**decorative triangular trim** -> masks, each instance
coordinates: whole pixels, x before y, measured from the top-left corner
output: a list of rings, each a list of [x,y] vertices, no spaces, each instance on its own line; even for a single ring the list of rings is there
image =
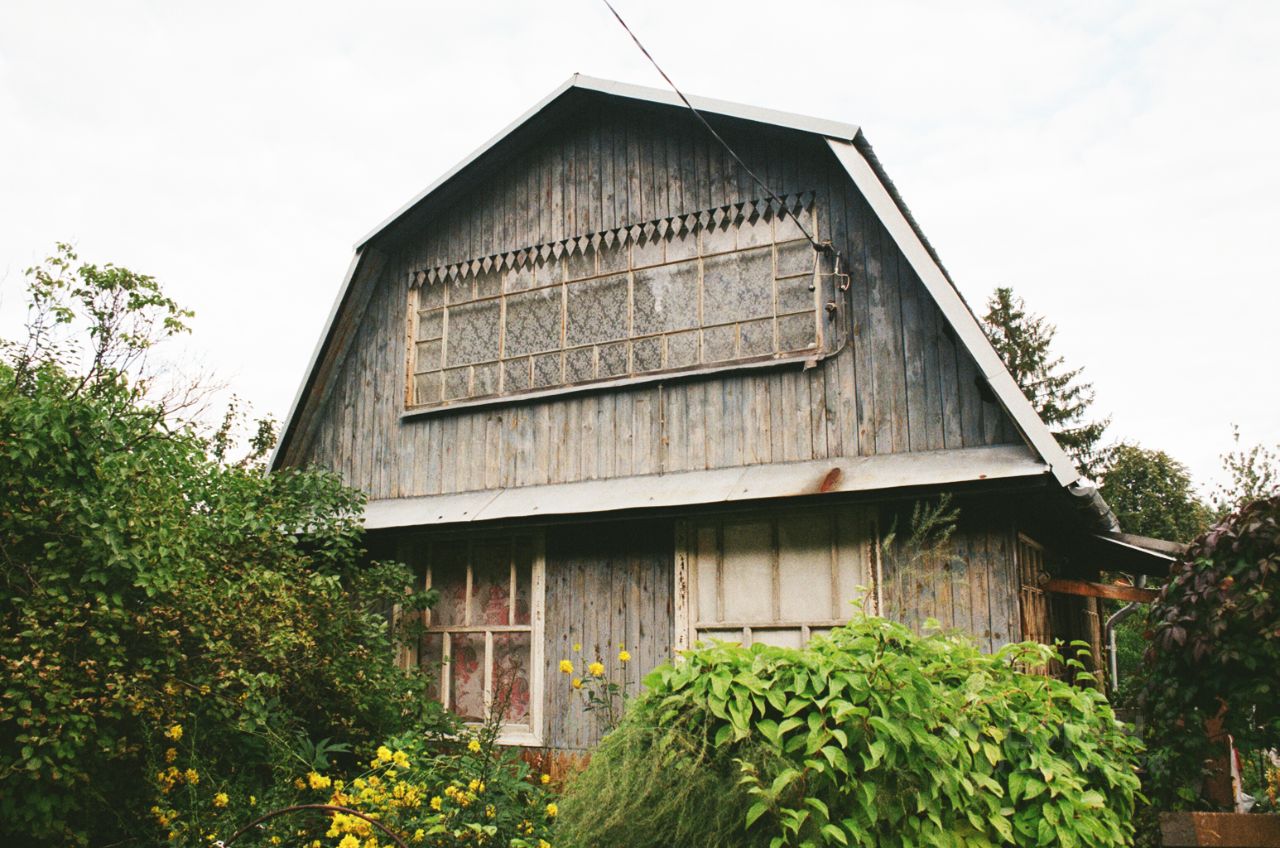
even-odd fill
[[[762,209],[775,211],[780,208],[784,214],[795,217],[811,207],[815,198],[815,191],[806,191],[783,196],[781,208],[772,200],[753,199],[728,206],[634,224],[625,225],[596,233],[570,236],[560,240],[516,249],[480,258],[470,258],[442,266],[414,269],[408,272],[409,284],[413,287],[472,276],[492,268],[515,269],[547,260],[553,256],[558,259],[563,253],[576,249],[585,254],[588,249],[597,249],[602,244],[611,249],[615,243],[625,246],[629,243],[643,244],[659,239],[674,237],[698,229],[720,229],[757,219]]]

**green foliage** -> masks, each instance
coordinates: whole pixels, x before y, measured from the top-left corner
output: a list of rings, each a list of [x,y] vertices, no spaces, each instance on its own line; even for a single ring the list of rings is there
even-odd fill
[[[1217,518],[1221,519],[1250,502],[1280,494],[1280,445],[1271,450],[1260,444],[1245,448],[1240,445],[1240,432],[1238,426],[1232,426],[1234,449],[1221,457],[1223,468],[1230,482],[1217,486],[1213,496],[1213,505]]]
[[[549,837],[558,811],[547,778],[532,771],[515,750],[496,745],[502,713],[493,709],[487,722],[472,731],[453,723],[427,733],[416,730],[392,738],[368,752],[367,759],[333,771],[315,770],[281,783],[270,791],[274,808],[298,804],[330,804],[351,809],[373,818],[410,844],[444,848],[476,844],[516,848],[538,848]],[[370,848],[392,844],[382,833],[356,815],[281,817],[237,843],[244,846],[321,844]],[[203,833],[227,815],[195,815]],[[246,799],[229,797],[227,810],[239,806],[242,824]],[[171,824],[181,829],[186,823],[179,813]]]
[[[688,652],[680,664],[655,670],[614,735],[604,741],[586,770],[566,791],[559,840],[572,848],[656,845],[655,838],[682,828],[694,838],[732,813],[736,826],[708,844],[755,846],[1059,845],[1101,846],[1130,844],[1138,781],[1134,768],[1139,745],[1122,730],[1105,698],[1093,688],[1017,671],[1019,665],[1044,666],[1054,651],[1034,643],[1011,646],[986,656],[964,638],[937,634],[917,636],[901,625],[877,618],[859,618],[801,650],[719,643]],[[719,793],[697,779],[704,771],[724,782]],[[687,797],[670,798],[686,777],[692,782]]]
[[[259,464],[219,462],[214,444],[155,405],[128,373],[157,339],[180,329],[182,312],[148,278],[109,266],[76,265],[66,249],[32,274],[32,339],[6,346],[7,361],[0,364],[0,733],[0,843],[23,837],[22,844],[156,844],[165,831],[148,832],[151,806],[181,794],[188,804],[207,807],[218,792],[269,784],[280,771],[297,767],[298,738],[339,740],[311,747],[310,756],[342,756],[340,745],[367,743],[432,719],[423,678],[395,667],[393,638],[381,611],[392,603],[423,604],[429,599],[405,594],[413,583],[406,567],[363,561],[360,495],[329,474],[300,470],[266,476]],[[79,327],[90,343],[55,337],[65,327]],[[179,782],[168,771],[180,756],[184,767]]]
[[[1170,541],[1187,542],[1205,530],[1211,519],[1210,511],[1195,494],[1190,476],[1185,466],[1162,451],[1145,449],[1135,444],[1121,444],[1112,449],[1110,462],[1102,481],[1101,492],[1126,532]]]
[[[999,287],[988,300],[988,312],[983,316],[984,328],[997,352],[1044,422],[1050,427],[1059,443],[1086,476],[1095,476],[1106,463],[1106,456],[1099,444],[1110,418],[1091,422],[1087,417],[1095,395],[1092,384],[1078,381],[1084,369],[1065,369],[1063,357],[1052,354],[1050,348],[1057,329],[1042,316],[1027,312],[1023,299],[1013,294],[1012,288]]]
[[[1174,566],[1168,583],[1148,615],[1154,631],[1144,667],[1144,704],[1149,750],[1147,768],[1154,798],[1164,809],[1203,805],[1199,791],[1205,758],[1212,753],[1204,729],[1206,721],[1220,715],[1224,729],[1242,750],[1280,749],[1280,682],[1275,671],[1280,667],[1280,495],[1250,503],[1195,540]]]

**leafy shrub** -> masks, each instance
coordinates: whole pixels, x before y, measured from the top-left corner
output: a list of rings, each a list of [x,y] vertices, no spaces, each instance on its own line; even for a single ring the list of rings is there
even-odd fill
[[[802,650],[718,644],[688,652],[681,663],[654,671],[615,733],[606,739],[563,797],[559,841],[575,848],[668,845],[671,833],[684,833],[681,844],[763,846],[1029,845],[1130,845],[1138,780],[1134,767],[1139,745],[1123,731],[1100,692],[1017,670],[1020,665],[1044,666],[1055,652],[1039,645],[1021,643],[986,656],[962,637],[937,634],[918,636],[899,624],[876,618],[860,618]]]
[[[1207,759],[1216,754],[1204,730],[1206,720],[1218,717],[1239,748],[1257,750],[1280,748],[1280,554],[1280,495],[1251,502],[1196,539],[1173,567],[1169,582],[1151,608],[1152,640],[1146,654],[1143,707],[1148,735],[1147,767],[1153,799],[1166,809],[1205,805],[1199,794]]]
[[[185,808],[220,809],[218,796],[250,795],[317,752],[306,740],[327,738],[359,746],[435,721],[422,677],[396,668],[392,634],[380,610],[392,602],[425,603],[405,595],[413,576],[400,564],[366,564],[361,545],[361,496],[329,474],[311,470],[265,475],[259,464],[222,462],[224,441],[176,421],[123,369],[143,356],[155,327],[175,332],[183,314],[150,279],[118,268],[77,265],[67,248],[33,275],[32,337],[23,345],[7,344],[0,368],[0,741],[0,844],[157,844],[170,830],[159,821],[178,796]],[[78,347],[51,340],[59,326],[82,326],[88,343]]]

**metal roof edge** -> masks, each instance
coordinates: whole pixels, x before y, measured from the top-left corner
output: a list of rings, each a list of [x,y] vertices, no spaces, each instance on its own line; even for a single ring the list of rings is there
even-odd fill
[[[482,490],[453,494],[372,500],[365,507],[365,528],[373,530],[400,527],[559,516],[745,502],[791,497],[865,492],[984,481],[1048,476],[1050,470],[1026,445],[1013,445],[816,460],[646,475],[556,484]]]
[[[1082,476],[1018,386],[979,324],[975,315],[929,250],[866,158],[854,143],[828,138],[828,143],[834,154],[888,231],[957,335],[1004,408],[1039,455],[1049,465],[1056,480],[1065,488],[1084,481]]]
[[[276,470],[283,455],[284,448],[292,433],[308,389],[317,370],[343,303],[354,279],[362,257],[362,249],[356,248],[345,276],[332,305],[322,331],[312,353],[287,415],[283,420],[283,427],[267,463],[268,472]]]

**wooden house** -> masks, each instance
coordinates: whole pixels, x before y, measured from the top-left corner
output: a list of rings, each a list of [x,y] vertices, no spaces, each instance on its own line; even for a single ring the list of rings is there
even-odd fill
[[[409,561],[441,595],[415,661],[442,666],[437,696],[458,713],[476,718],[497,693],[507,693],[507,742],[560,749],[589,748],[599,732],[558,666],[567,657],[579,667],[597,658],[634,688],[649,669],[701,638],[798,645],[850,618],[854,605],[918,625],[929,618],[970,633],[987,649],[1020,639],[1100,638],[1096,592],[1086,587],[1099,570],[1146,571],[1166,566],[1170,557],[1123,533],[1089,481],[1082,479],[1009,375],[856,126],[704,99],[693,101],[741,160],[740,164],[673,94],[576,75],[360,241],[272,462],[274,468],[321,464],[368,494],[366,521],[373,550]],[[886,535],[945,491],[961,514],[945,555],[897,556]],[[1084,588],[1054,594],[1054,581]]]

